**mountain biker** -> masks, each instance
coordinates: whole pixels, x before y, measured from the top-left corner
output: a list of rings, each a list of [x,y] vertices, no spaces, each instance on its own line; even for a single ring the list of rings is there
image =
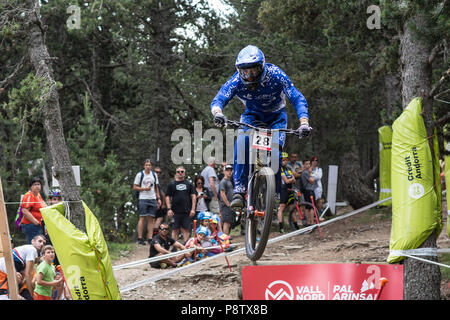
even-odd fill
[[[287,75],[276,65],[266,63],[263,52],[255,46],[249,44],[239,52],[235,64],[237,70],[221,88],[211,103],[211,111],[214,117],[214,122],[217,127],[222,127],[226,125],[226,118],[223,113],[223,109],[235,95],[245,104],[245,110],[241,117],[240,122],[256,126],[263,124],[272,129],[287,128],[287,114],[285,108],[285,99],[286,95],[295,108],[300,124],[298,130],[301,136],[305,137],[309,135],[311,129],[309,125],[308,105],[304,96],[293,84]],[[234,148],[234,164],[233,168],[234,192],[231,207],[243,207],[244,197],[246,192],[249,169],[249,154],[248,150],[249,138],[247,134],[241,134],[249,129],[244,127],[239,132]],[[277,142],[280,150],[272,147],[272,156],[278,157],[281,165],[281,150],[285,141],[285,133],[279,133]],[[281,179],[280,171],[278,169],[275,176],[277,194],[279,194]],[[245,154],[245,162],[237,161],[239,149],[239,154]]]

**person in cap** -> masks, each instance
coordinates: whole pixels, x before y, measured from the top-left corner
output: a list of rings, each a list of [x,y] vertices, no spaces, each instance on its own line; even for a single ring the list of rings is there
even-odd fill
[[[212,196],[208,206],[210,211],[214,213],[219,213],[219,196],[218,192],[219,182],[218,177],[216,171],[216,161],[214,157],[210,157],[207,162],[207,166],[202,170],[201,175],[204,179],[204,187],[207,188],[211,195]]]
[[[221,197],[220,206],[222,218],[222,229],[217,231],[222,231],[226,234],[229,235],[231,231],[231,227],[234,223],[236,218],[236,214],[235,210],[231,206],[231,202],[233,198],[233,185],[231,180],[233,173],[233,166],[229,165],[225,165],[224,176],[219,185],[219,189]]]
[[[159,227],[159,233],[151,240],[150,247],[149,258],[167,254],[169,253],[172,246],[179,250],[185,250],[186,248],[184,245],[169,236],[169,227],[167,223],[162,223]],[[150,262],[150,266],[153,268],[165,268],[168,266],[176,267],[178,262],[189,256],[187,252],[186,254],[181,254],[177,256],[165,259],[158,261]]]
[[[185,246],[188,250],[189,248],[193,248],[197,249],[186,254],[187,256],[180,265],[184,266],[185,265],[194,262],[198,255],[201,254],[204,256],[206,253],[205,247],[204,249],[203,244],[207,240],[210,233],[208,228],[204,226],[201,226],[196,229],[196,234],[192,237],[186,242]]]

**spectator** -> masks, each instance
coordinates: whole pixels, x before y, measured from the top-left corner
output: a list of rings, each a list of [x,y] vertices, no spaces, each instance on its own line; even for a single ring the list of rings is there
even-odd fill
[[[183,250],[187,249],[181,243],[169,236],[169,227],[166,222],[161,223],[159,229],[159,233],[152,240],[150,247],[149,258],[166,254],[170,253],[171,246],[174,246],[176,249]],[[181,261],[185,257],[189,257],[189,254],[185,255],[181,254],[181,255],[154,262],[150,262],[150,266],[153,268],[164,268],[168,266],[177,267],[177,262]]]
[[[148,158],[144,163],[144,170],[138,173],[135,178],[133,188],[138,194],[138,199],[139,219],[137,227],[138,239],[138,244],[145,245],[146,243],[143,238],[143,234],[145,222],[147,218],[147,240],[149,245],[153,235],[153,227],[157,210],[161,205],[161,201],[159,193],[158,183],[158,179],[155,173],[151,171],[152,167],[151,161]]]
[[[185,246],[187,249],[190,248],[196,248],[196,250],[191,252],[187,253],[188,257],[186,257],[186,260],[180,265],[186,265],[192,262],[194,262],[197,255],[200,254],[204,257],[206,255],[206,251],[202,244],[205,242],[209,242],[207,238],[208,238],[208,234],[209,232],[207,227],[201,226],[196,230],[196,234],[191,238],[187,241]],[[211,245],[206,245],[209,246]]]
[[[40,193],[42,186],[40,178],[34,176],[30,183],[30,190],[23,196],[21,204],[22,210],[24,217],[22,223],[22,229],[26,236],[27,243],[30,244],[32,239],[39,234],[43,234],[42,228],[41,226],[42,216],[40,212],[40,208],[47,207]]]
[[[194,178],[195,183],[196,199],[196,220],[198,217],[199,212],[209,211],[209,207],[208,205],[211,199],[210,193],[208,189],[204,186],[204,180],[203,176],[199,175]]]
[[[31,241],[31,244],[20,246],[13,249],[13,255],[14,265],[18,282],[19,283],[26,282],[23,284],[27,287],[26,293],[20,293],[23,298],[32,300],[32,298],[34,291],[34,287],[32,282],[35,269],[35,260],[44,245],[46,244],[44,235],[40,234],[35,236]],[[8,295],[7,271],[4,257],[0,257],[0,300],[8,299],[3,296]]]
[[[213,215],[211,212],[207,211],[201,212],[200,211],[197,217],[198,225],[198,227],[205,227],[212,232],[211,222]],[[207,234],[207,236],[210,236],[210,234]]]
[[[317,205],[316,210],[317,208],[317,215],[320,217],[323,213],[325,209],[324,207],[325,199],[323,198],[318,198],[316,201]],[[322,222],[326,219],[322,217],[323,218],[319,218],[319,222]],[[325,212],[325,216],[329,216],[329,210],[326,214]]]
[[[317,156],[313,156],[310,160],[312,172],[312,176],[314,177],[314,189],[315,199],[318,199],[322,197],[322,185],[321,181],[322,175],[323,175],[322,170],[318,165],[318,158]]]
[[[48,199],[49,205],[59,204],[62,200],[62,194],[60,189],[55,188],[55,189],[50,190]],[[45,237],[47,246],[48,245],[52,245],[52,243],[46,227],[45,224],[44,220],[42,220],[42,225],[43,233]],[[59,261],[56,255],[55,256],[54,261],[55,265],[59,265]]]
[[[291,153],[288,158],[287,167],[291,170],[294,175],[295,179],[299,179],[301,176],[303,169],[302,163],[298,161],[297,160],[298,157],[296,153]]]
[[[226,165],[224,172],[224,177],[221,181],[219,185],[220,197],[220,210],[222,214],[222,218],[223,226],[222,230],[225,234],[229,235],[231,231],[231,227],[234,223],[236,218],[236,214],[234,210],[230,207],[230,203],[233,197],[233,185],[231,181],[232,176],[233,172],[233,165]]]
[[[281,183],[280,202],[278,210],[277,216],[279,223],[279,232],[284,233],[285,231],[283,219],[283,212],[288,204],[291,211],[294,204],[293,201],[294,195],[292,189],[293,185],[296,181],[293,173],[287,165],[288,161],[288,154],[284,152],[282,153],[281,176]],[[298,225],[296,221],[293,221],[294,225],[296,229],[298,229]]]
[[[51,245],[47,245],[42,248],[42,260],[37,269],[36,281],[36,285],[34,293],[34,300],[52,300],[52,291],[53,287],[57,288],[62,291],[63,280],[61,276],[56,276],[55,268],[52,264],[55,257],[55,253],[54,249]]]
[[[220,221],[221,223],[219,215],[215,214],[214,214],[211,219],[210,226],[211,235],[210,236],[211,239],[216,239],[221,232]]]
[[[167,211],[166,204],[164,200],[165,198],[165,194],[160,184],[160,180],[161,168],[159,167],[155,167],[154,172],[156,173],[158,180],[158,184],[159,196],[161,200],[161,206],[158,207],[156,214],[156,218],[153,230],[153,235],[154,235],[158,234],[159,230],[159,226],[166,220],[167,215]]]
[[[220,182],[223,178],[225,174],[225,167],[227,166],[227,162],[222,162],[220,171],[218,175],[217,175],[218,177],[218,181],[220,185]]]
[[[219,205],[218,198],[219,197],[218,190],[219,187],[217,175],[215,171],[216,165],[215,159],[211,157],[208,160],[208,164],[203,170],[200,174],[204,177],[205,183],[205,187],[210,190],[212,194],[212,198],[209,204],[209,208],[211,212],[218,214],[220,213],[219,209]]]
[[[168,212],[168,216],[174,218],[172,237],[176,240],[178,239],[178,235],[180,228],[185,242],[189,239],[191,223],[195,215],[196,201],[196,194],[194,186],[189,181],[185,179],[185,167],[179,166],[176,170],[175,180],[169,183],[166,193],[166,204]]]
[[[303,160],[303,170],[301,178],[302,179],[302,183],[305,188],[304,195],[306,202],[315,202],[314,193],[314,178],[312,175],[312,171],[311,167],[310,160]],[[314,224],[314,211],[312,205],[306,207],[305,210],[306,222],[306,226]]]

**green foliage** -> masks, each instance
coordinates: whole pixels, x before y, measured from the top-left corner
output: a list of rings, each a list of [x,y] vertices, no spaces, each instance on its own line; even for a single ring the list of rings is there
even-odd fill
[[[392,118],[387,118],[384,76],[390,74],[399,75],[399,33],[408,17],[418,12],[423,13],[432,27],[426,30],[417,30],[418,35],[433,41],[449,38],[450,23],[447,1],[419,1],[245,0],[223,0],[235,10],[225,19],[208,6],[208,1],[169,0],[159,1],[136,0],[110,1],[62,0],[58,1],[41,1],[41,15],[47,27],[45,40],[50,54],[60,101],[62,119],[72,164],[81,166],[82,198],[97,216],[107,237],[122,240],[133,233],[137,220],[136,210],[130,202],[132,195],[131,182],[147,157],[163,168],[162,187],[173,177],[174,165],[170,159],[172,132],[178,128],[188,129],[192,134],[194,121],[202,121],[203,132],[213,126],[209,105],[222,84],[235,72],[234,61],[240,49],[250,43],[259,46],[265,54],[267,62],[276,64],[284,70],[308,101],[311,125],[314,129],[311,138],[303,141],[289,137],[285,145],[288,152],[297,152],[301,158],[308,158],[314,153],[318,154],[324,169],[330,164],[338,164],[344,153],[355,148],[361,153],[361,163],[366,171],[374,164],[378,153],[378,126],[391,123],[402,109],[400,105],[396,106]],[[27,59],[22,59],[28,52],[25,27],[20,11],[25,2],[15,0],[0,3],[0,32],[0,105],[0,171],[7,200],[16,200],[28,185],[28,161],[43,158],[48,169],[50,165],[46,155],[48,148],[43,127],[42,101],[46,88],[41,88]],[[368,5],[379,5],[382,11],[381,30],[369,30],[366,25]],[[433,80],[437,81],[448,66],[448,49],[444,46],[433,63]],[[72,3],[80,6],[81,28],[68,30],[66,23],[70,15],[65,11]],[[229,118],[238,118],[245,108],[237,98],[223,110]],[[298,124],[297,116],[288,101],[287,106],[289,127],[295,128]],[[200,172],[203,165],[186,165],[189,176]],[[436,103],[437,119],[447,105]],[[160,147],[160,162],[154,161]],[[10,215],[15,208],[7,207]]]
[[[13,226],[13,221],[18,205],[16,202],[20,201],[20,196],[27,192],[31,177],[36,176],[43,178],[42,171],[42,166],[36,165],[36,160],[45,158],[43,151],[43,142],[40,137],[41,130],[37,128],[40,123],[39,115],[41,113],[37,103],[38,95],[38,85],[34,76],[30,73],[26,78],[21,81],[18,88],[14,88],[9,92],[8,101],[3,103],[0,114],[0,176],[2,180],[5,201],[11,203],[6,206],[9,221]],[[10,230],[13,237],[18,231],[14,226]],[[18,235],[20,239],[20,232]]]
[[[84,114],[79,120],[76,126],[69,131],[67,141],[70,151],[70,157],[73,164],[80,165],[81,184],[80,191],[82,199],[95,214],[103,230],[105,236],[117,236],[116,220],[121,220],[124,213],[124,204],[129,198],[130,190],[128,186],[123,183],[124,178],[118,169],[119,167],[116,155],[112,152],[105,155],[105,141],[106,137],[103,129],[94,118],[88,98],[86,93],[84,101]]]

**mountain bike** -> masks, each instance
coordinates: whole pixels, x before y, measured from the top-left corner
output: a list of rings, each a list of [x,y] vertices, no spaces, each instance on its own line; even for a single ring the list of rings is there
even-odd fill
[[[250,129],[249,144],[249,174],[247,192],[244,207],[246,213],[245,234],[245,245],[247,257],[253,261],[259,260],[265,249],[268,239],[273,215],[275,208],[275,193],[276,189],[275,180],[275,174],[271,166],[272,137],[275,132],[283,132],[287,134],[293,134],[300,137],[299,131],[291,129],[274,129],[266,128],[262,125],[258,127],[248,124],[231,120],[227,120],[225,126],[241,128],[246,127]]]
[[[292,204],[294,204],[294,206],[291,211],[290,209],[288,217],[289,225],[292,231],[295,231],[296,229],[293,223],[294,221],[293,216],[297,213],[300,221],[297,222],[300,224],[305,225],[306,223],[305,210],[312,207],[312,203],[304,200],[304,199],[300,190],[296,188],[292,188],[293,194],[293,200]]]

